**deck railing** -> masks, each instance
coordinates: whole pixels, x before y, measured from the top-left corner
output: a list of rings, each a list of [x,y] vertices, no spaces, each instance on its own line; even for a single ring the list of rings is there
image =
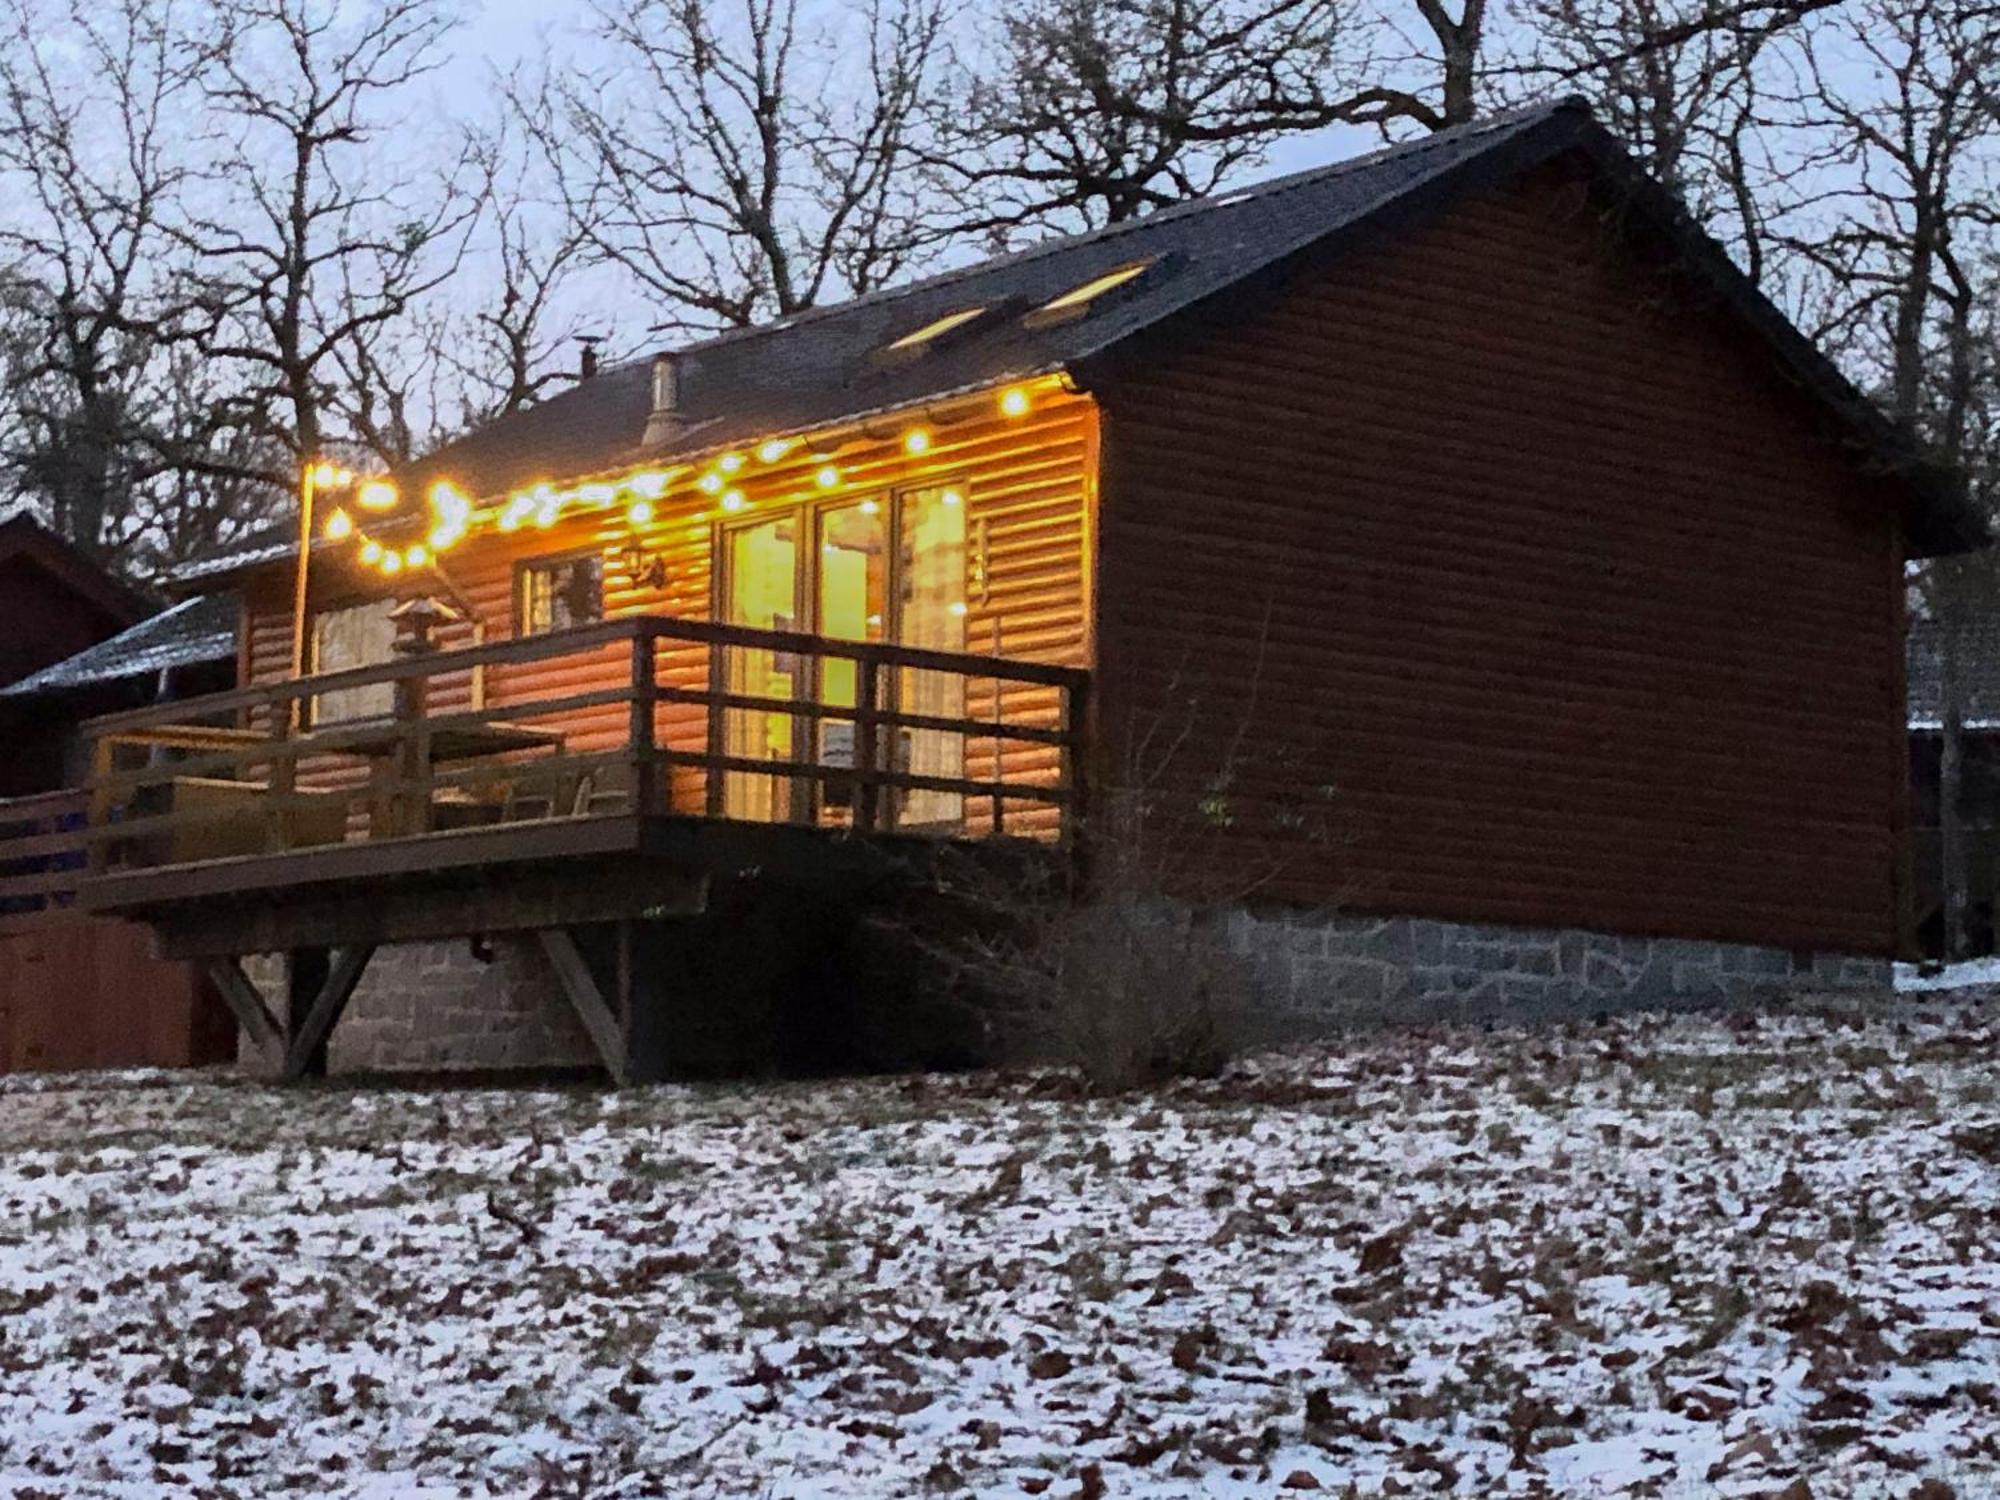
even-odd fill
[[[454,651],[420,649],[391,662],[111,714],[86,726],[95,746],[85,830],[75,831],[92,873],[288,853],[363,839],[415,838],[538,819],[672,815],[806,823],[862,833],[921,832],[950,837],[1072,837],[1083,793],[1081,741],[1088,673],[1064,666],[641,615]],[[17,854],[0,833],[0,871]],[[756,692],[776,674],[789,693]]]
[[[88,832],[84,822],[88,798],[83,791],[69,790],[0,801],[0,928],[12,919],[72,905],[86,863]]]

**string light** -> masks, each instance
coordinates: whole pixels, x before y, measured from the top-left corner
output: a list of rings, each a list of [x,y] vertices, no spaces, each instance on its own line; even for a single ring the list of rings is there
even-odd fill
[[[920,456],[929,451],[931,444],[931,436],[928,429],[920,426],[907,429],[902,438],[902,445],[906,453],[912,456]]]
[[[755,450],[757,458],[763,463],[768,464],[776,463],[792,450],[797,444],[797,440],[788,438],[766,440]]]
[[[331,541],[343,541],[354,533],[354,525],[352,519],[344,509],[336,509],[328,518],[324,531],[325,537]]]
[[[654,506],[649,500],[641,499],[634,501],[627,509],[627,520],[634,525],[644,525],[654,518]]]
[[[404,562],[411,568],[422,567],[429,559],[429,552],[423,544],[412,544],[403,555]]]
[[[723,453],[717,462],[717,466],[724,475],[733,475],[741,470],[745,463],[745,458],[740,452],[731,452]]]
[[[392,509],[397,503],[399,496],[395,485],[385,480],[373,480],[361,486],[356,496],[357,503],[366,510],[378,511]]]
[[[380,544],[372,539],[368,539],[363,542],[359,550],[359,556],[362,562],[373,565],[383,557],[383,549]]]
[[[954,488],[948,488],[943,491],[940,496],[941,503],[947,506],[959,506],[963,500],[962,492]]]
[[[1018,418],[1027,414],[1031,407],[1031,400],[1026,390],[1020,387],[1011,387],[1002,393],[999,402],[999,408],[1003,415],[1009,418]]]
[[[821,490],[830,490],[838,487],[841,482],[841,471],[831,463],[818,468],[814,480]]]
[[[719,494],[725,488],[725,482],[721,474],[712,471],[701,476],[697,483],[697,488],[706,494],[713,495]]]
[[[668,486],[669,476],[663,472],[650,471],[631,476],[626,482],[626,487],[644,500],[655,501],[663,496]]]
[[[402,568],[402,558],[393,551],[384,551],[380,561],[381,571],[387,576],[395,576]]]
[[[860,511],[866,515],[874,515],[880,512],[880,503],[873,499],[866,499],[861,502],[859,506]]]
[[[738,512],[746,508],[748,503],[747,499],[741,490],[731,489],[722,496],[720,503],[723,510],[731,512]]]

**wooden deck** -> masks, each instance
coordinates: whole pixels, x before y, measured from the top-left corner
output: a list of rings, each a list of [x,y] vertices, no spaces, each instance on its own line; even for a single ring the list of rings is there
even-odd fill
[[[247,1033],[289,1078],[321,1067],[325,1040],[380,945],[522,933],[538,941],[617,1079],[648,1075],[632,1044],[648,978],[629,961],[635,930],[663,919],[701,915],[716,881],[767,880],[804,890],[849,893],[917,878],[945,851],[976,847],[998,858],[1061,859],[1078,834],[1087,674],[1073,668],[670,619],[634,617],[454,652],[413,648],[398,662],[164,704],[95,721],[92,784],[0,818],[0,894],[25,907],[65,907],[147,923],[162,956],[201,962]],[[904,711],[903,686],[917,676],[982,682],[990,719]],[[732,656],[775,652],[796,665],[794,697],[761,697],[732,688]],[[290,1008],[273,1015],[241,966],[248,954],[288,954]],[[393,691],[394,712],[363,720],[315,722],[316,706],[382,683]],[[786,753],[747,754],[745,725]],[[484,692],[490,670],[508,691]]]

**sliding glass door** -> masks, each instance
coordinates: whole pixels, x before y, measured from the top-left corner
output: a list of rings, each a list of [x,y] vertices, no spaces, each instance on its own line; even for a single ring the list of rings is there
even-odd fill
[[[946,487],[798,509],[723,530],[720,614],[724,622],[778,630],[800,628],[834,640],[893,642],[942,651],[965,650],[966,525],[962,490]],[[856,765],[854,721],[792,713],[776,707],[724,711],[724,752],[734,758],[782,763],[812,759],[833,769]],[[728,692],[852,709],[857,705],[858,673],[852,661],[746,647],[726,649]],[[733,818],[844,824],[851,817],[852,787],[838,778],[815,782],[737,770],[724,776],[723,812]],[[878,740],[877,765],[921,776],[963,777],[964,737],[949,730],[886,728]],[[965,680],[957,674],[907,669],[883,677],[881,708],[959,720],[965,716]],[[963,819],[963,796],[931,788],[881,792],[876,805],[885,823],[912,828],[955,829]]]

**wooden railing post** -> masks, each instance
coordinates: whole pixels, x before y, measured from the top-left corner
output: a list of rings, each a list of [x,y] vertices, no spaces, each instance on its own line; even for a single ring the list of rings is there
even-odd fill
[[[91,784],[85,820],[88,841],[85,862],[86,873],[92,876],[101,875],[107,866],[110,850],[108,831],[112,802],[109,779],[115,765],[115,737],[101,734],[93,739],[91,757]]]
[[[853,757],[855,777],[853,811],[853,826],[858,833],[874,832],[878,822],[879,760],[878,741],[879,669],[875,659],[865,657],[857,661]]]
[[[1078,677],[1063,688],[1063,741],[1060,753],[1060,780],[1069,797],[1061,812],[1061,841],[1065,847],[1074,847],[1087,811],[1087,732],[1089,681]]]
[[[632,807],[635,816],[647,816],[655,811],[657,803],[655,782],[657,773],[656,745],[657,661],[655,650],[656,638],[650,626],[642,620],[637,624],[632,642],[632,696],[629,739],[633,762]]]
[[[726,773],[718,768],[727,748],[725,710],[716,700],[728,691],[728,677],[726,667],[728,646],[719,641],[710,640],[707,650],[706,752],[709,763],[705,770],[705,807],[709,817],[721,817],[725,810]]]
[[[286,822],[289,809],[289,799],[296,787],[297,757],[290,732],[285,723],[280,723],[268,782],[272,794],[266,809],[266,847],[272,852],[282,852],[286,847]]]

